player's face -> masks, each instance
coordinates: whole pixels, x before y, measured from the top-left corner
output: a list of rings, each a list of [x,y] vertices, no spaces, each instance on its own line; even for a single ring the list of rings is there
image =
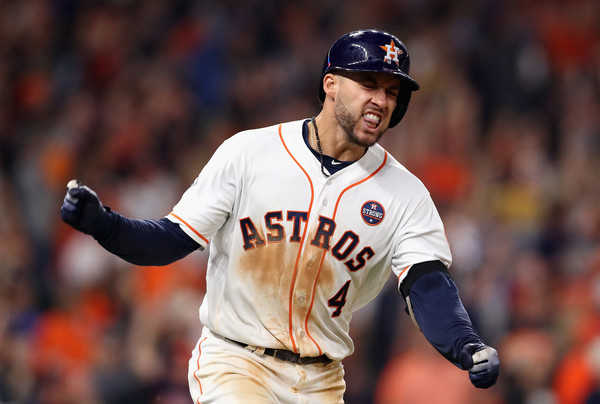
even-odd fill
[[[336,97],[334,112],[338,123],[350,141],[362,147],[369,147],[377,142],[388,128],[391,116],[396,106],[397,97],[400,90],[401,80],[389,74],[365,72],[345,72],[339,75],[339,90]]]

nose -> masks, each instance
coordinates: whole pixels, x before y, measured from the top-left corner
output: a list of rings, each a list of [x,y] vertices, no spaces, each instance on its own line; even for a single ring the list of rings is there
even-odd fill
[[[388,97],[386,91],[386,89],[382,87],[378,87],[373,91],[372,98],[372,102],[377,105],[381,107],[387,106],[388,101]]]

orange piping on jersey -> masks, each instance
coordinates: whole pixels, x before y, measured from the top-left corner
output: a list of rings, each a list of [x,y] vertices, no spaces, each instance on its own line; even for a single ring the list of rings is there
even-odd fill
[[[368,176],[361,180],[355,183],[350,185],[343,190],[340,194],[336,203],[332,219],[335,220],[335,219],[337,212],[338,207],[342,196],[345,192],[354,187],[361,184],[361,183],[365,182],[373,177],[385,166],[387,159],[388,154],[386,152],[382,163],[375,171]]]
[[[406,270],[412,266],[410,265],[406,267],[399,273],[398,278],[399,281],[401,277]]]
[[[293,292],[297,278],[298,268],[304,243],[306,239],[306,235],[308,227],[308,221],[301,238],[300,246],[298,252],[295,263],[290,287],[289,302],[289,333],[293,349],[294,352],[298,352],[293,334],[293,318],[292,313]],[[309,183],[311,191],[311,195],[307,216],[309,219],[314,198],[314,188],[310,177],[306,171],[296,159],[288,148],[283,138],[282,131],[282,124],[280,124],[278,128],[279,136],[283,146],[292,159],[302,171],[306,177]]]
[[[200,391],[200,394],[204,394],[203,393],[202,385],[198,376],[197,377],[197,373],[200,369],[200,357],[202,352],[201,349],[201,344],[208,338],[206,337],[199,342],[198,347],[199,352],[198,354],[197,365],[197,369],[194,373],[194,377],[195,377],[198,383]],[[197,404],[201,404],[199,396],[197,399]]]
[[[208,244],[210,242],[209,241],[184,220],[180,217],[172,212],[169,214],[171,215],[181,222],[192,231],[199,237]]]
[[[321,349],[314,339],[313,339],[308,330],[308,320],[312,311],[314,303],[316,288],[317,283],[318,279],[326,253],[323,253],[319,266],[319,268],[313,285],[312,292],[311,301],[307,315],[305,319],[305,330],[310,339],[314,342],[318,349],[320,356],[322,353]],[[363,183],[370,179],[374,176],[385,166],[387,159],[388,154],[386,153],[384,159],[381,165],[372,173],[368,176],[361,180],[355,183],[350,185],[344,189],[342,191],[339,195],[336,203],[332,219],[335,220],[336,215],[337,211],[341,198],[345,192],[354,187]]]
[[[322,350],[317,342],[313,338],[310,334],[308,330],[308,322],[314,303],[316,289],[317,281],[319,277],[322,267],[325,258],[326,252],[323,252],[319,265],[319,267],[315,279],[311,293],[311,303],[310,303],[307,315],[305,319],[305,323],[304,325],[307,336],[311,339],[317,348],[319,353],[319,356],[323,354]]]

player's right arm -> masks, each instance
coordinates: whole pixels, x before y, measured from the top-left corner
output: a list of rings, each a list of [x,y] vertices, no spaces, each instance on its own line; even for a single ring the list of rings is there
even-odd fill
[[[189,236],[175,223],[165,218],[157,220],[137,220],[127,218],[103,206],[97,195],[93,190],[77,181],[70,181],[61,209],[61,219],[76,229],[92,236],[107,250],[127,261],[137,265],[167,265],[186,256],[201,246]]]

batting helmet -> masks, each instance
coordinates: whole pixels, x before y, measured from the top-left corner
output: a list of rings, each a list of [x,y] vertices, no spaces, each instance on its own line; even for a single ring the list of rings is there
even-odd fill
[[[337,71],[364,72],[380,72],[394,75],[402,79],[408,85],[398,94],[397,104],[392,114],[389,127],[393,127],[398,124],[406,112],[412,92],[419,89],[418,83],[409,76],[410,61],[408,52],[405,46],[396,36],[381,30],[366,29],[351,32],[344,35],[336,40],[327,52],[322,71],[319,89],[319,98],[322,103],[325,98],[325,92],[323,88],[323,78],[328,73]]]

